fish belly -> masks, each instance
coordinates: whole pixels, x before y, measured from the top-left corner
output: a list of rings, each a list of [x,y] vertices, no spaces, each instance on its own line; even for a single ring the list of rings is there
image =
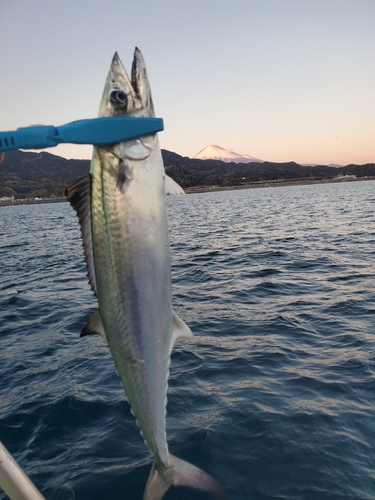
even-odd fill
[[[165,200],[162,181],[159,190],[156,180],[134,179],[121,191],[116,184],[116,179],[108,168],[97,168],[99,175],[92,177],[92,221],[93,247],[99,308],[110,349],[133,411],[146,442],[156,459],[167,465],[169,460],[165,429],[167,380],[169,368],[172,325],[172,315],[169,244]]]

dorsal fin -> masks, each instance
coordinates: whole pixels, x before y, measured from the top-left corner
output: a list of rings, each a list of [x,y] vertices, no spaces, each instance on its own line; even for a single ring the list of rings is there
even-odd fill
[[[71,186],[65,190],[65,194],[68,200],[77,214],[79,219],[81,230],[86,264],[88,271],[88,277],[91,288],[96,296],[96,283],[93,252],[92,243],[91,212],[91,175],[87,175],[80,178]]]

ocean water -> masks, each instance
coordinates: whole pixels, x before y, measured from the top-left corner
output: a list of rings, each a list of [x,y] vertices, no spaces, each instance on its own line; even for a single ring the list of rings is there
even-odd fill
[[[375,181],[282,187],[168,197],[174,308],[196,333],[194,341],[181,341],[173,351],[168,398],[167,433],[171,452],[209,472],[224,484],[229,500],[266,500],[375,499]],[[97,307],[87,282],[77,219],[68,203],[0,207],[0,438],[48,500],[92,500],[141,499],[152,461],[133,418],[107,346],[100,337],[79,337],[80,330]],[[182,488],[173,488],[165,495],[165,500],[208,499],[209,495]]]

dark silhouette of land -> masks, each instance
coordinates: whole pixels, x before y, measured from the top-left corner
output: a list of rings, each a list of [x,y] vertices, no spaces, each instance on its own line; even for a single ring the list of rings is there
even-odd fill
[[[242,164],[226,163],[215,160],[207,160],[191,159],[166,150],[162,150],[166,173],[188,191],[195,191],[217,189],[230,189],[244,187],[255,187],[264,185],[319,182],[329,182],[343,180],[354,180],[354,176],[358,179],[375,178],[375,164],[353,165],[338,168],[327,166],[302,166],[294,162],[284,163],[274,163],[270,162]],[[16,200],[20,200],[40,198],[59,199],[63,198],[65,188],[71,184],[79,177],[89,172],[90,160],[66,159],[44,151],[39,153],[15,150],[6,153],[4,161],[0,166],[0,198],[6,197]]]

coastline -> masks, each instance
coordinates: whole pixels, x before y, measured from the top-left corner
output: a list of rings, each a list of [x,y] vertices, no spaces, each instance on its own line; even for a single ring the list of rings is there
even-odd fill
[[[278,180],[260,181],[252,183],[244,184],[233,186],[201,186],[186,188],[184,188],[186,194],[210,192],[215,191],[240,190],[245,189],[270,188],[272,187],[283,186],[303,185],[318,184],[334,183],[353,182],[375,180],[375,175],[370,177],[348,178],[320,179],[283,180],[285,179]]]
[[[31,199],[17,199],[13,201],[8,200],[4,201],[0,201],[0,207],[6,206],[25,205],[36,204],[57,203],[66,202],[68,201],[65,197],[63,198],[53,198]]]
[[[259,181],[252,183],[244,184],[233,186],[220,186],[216,185],[212,186],[200,186],[184,188],[185,194],[202,193],[218,191],[240,190],[249,189],[270,188],[280,186],[307,185],[314,184],[339,183],[348,182],[370,181],[375,180],[375,176],[369,177],[351,178],[318,179],[285,180],[283,179],[279,180]],[[8,200],[4,201],[0,201],[0,207],[7,206],[22,205],[37,204],[56,203],[67,202],[67,198],[62,198],[27,199],[20,199],[12,201]]]

